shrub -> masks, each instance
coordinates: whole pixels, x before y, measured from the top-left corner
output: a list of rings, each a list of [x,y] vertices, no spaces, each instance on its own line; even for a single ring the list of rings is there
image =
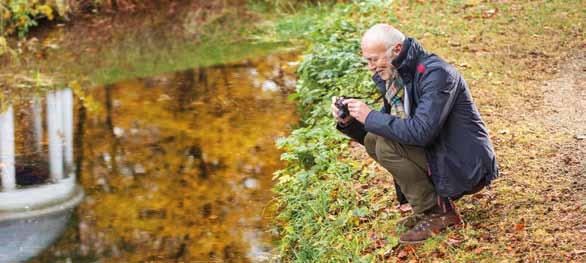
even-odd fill
[[[38,24],[37,20],[45,18],[49,20],[53,20],[57,12],[55,10],[48,2],[33,0],[7,0],[0,3],[0,36],[10,35],[16,33],[22,38],[30,29]]]
[[[129,0],[0,0],[0,36],[16,34],[20,37],[24,36],[29,32],[30,28],[37,26],[40,20],[46,19],[52,20],[58,17],[65,18],[71,13],[77,13],[92,10],[99,7],[100,9],[107,10],[131,11],[137,7],[143,5],[147,1]]]
[[[308,12],[304,15],[292,17],[298,21],[284,20],[277,28],[298,28],[289,26],[302,21],[311,21],[302,36],[310,45],[298,69],[298,83],[296,92],[293,96],[298,102],[301,119],[300,127],[293,131],[291,135],[277,141],[278,146],[284,150],[282,157],[287,163],[286,168],[275,173],[276,183],[274,189],[276,193],[278,214],[276,220],[281,237],[280,244],[280,253],[285,261],[312,261],[329,262],[370,260],[366,254],[363,259],[360,252],[369,244],[364,243],[365,237],[359,238],[360,218],[367,215],[371,209],[368,203],[361,202],[353,188],[353,184],[368,175],[360,169],[359,164],[347,159],[347,139],[336,130],[329,108],[332,96],[347,95],[367,96],[367,102],[372,103],[376,90],[359,52],[361,33],[376,23],[393,19],[385,6],[391,5],[389,1],[358,1],[350,4],[337,4],[327,12]],[[290,32],[279,32],[290,36]]]

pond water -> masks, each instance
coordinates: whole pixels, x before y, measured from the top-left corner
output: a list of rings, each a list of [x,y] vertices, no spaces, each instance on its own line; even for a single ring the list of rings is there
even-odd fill
[[[294,103],[287,99],[295,85],[294,64],[298,55],[286,53],[228,64],[191,69],[117,82],[81,91],[74,89],[72,93],[72,121],[69,125],[74,156],[67,157],[67,145],[64,160],[73,158],[73,162],[62,173],[73,171],[86,195],[73,212],[60,239],[29,262],[140,262],[145,261],[224,262],[262,262],[271,259],[275,236],[271,226],[272,173],[281,167],[279,150],[274,145],[275,138],[286,135],[297,121]],[[51,117],[48,96],[40,95],[36,97],[26,97],[12,103],[14,123],[16,162],[16,187],[53,183],[52,171],[48,172],[50,136]],[[48,116],[40,120],[35,120],[34,116]],[[21,247],[23,251],[33,248]]]

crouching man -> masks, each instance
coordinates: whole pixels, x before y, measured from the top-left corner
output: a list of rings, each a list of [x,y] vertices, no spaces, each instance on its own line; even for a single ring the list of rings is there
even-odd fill
[[[416,243],[421,242],[451,226],[463,224],[453,202],[464,195],[478,192],[499,175],[494,151],[484,124],[474,103],[466,83],[458,71],[436,55],[427,53],[415,39],[406,37],[399,31],[387,24],[376,24],[363,35],[361,45],[363,56],[368,61],[368,68],[373,74],[373,80],[384,99],[381,111],[371,110],[365,103],[356,99],[343,99],[342,104],[347,105],[350,116],[341,119],[339,108],[334,103],[337,98],[332,101],[332,114],[337,120],[337,129],[364,145],[369,155],[392,174],[398,190],[404,195],[413,208],[413,214],[399,222],[410,229],[399,238],[401,243]]]

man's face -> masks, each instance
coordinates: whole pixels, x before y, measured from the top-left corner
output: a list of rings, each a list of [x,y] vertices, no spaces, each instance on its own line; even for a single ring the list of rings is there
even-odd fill
[[[379,42],[373,43],[363,43],[362,48],[362,54],[364,58],[367,62],[367,66],[370,71],[374,74],[378,74],[383,80],[389,80],[393,74],[394,68],[391,64],[391,61],[395,58],[394,52],[388,52],[383,43]]]

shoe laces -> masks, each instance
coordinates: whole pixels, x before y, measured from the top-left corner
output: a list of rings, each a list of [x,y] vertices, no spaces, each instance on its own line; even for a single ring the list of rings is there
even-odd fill
[[[431,225],[431,224],[430,220],[426,218],[427,219],[422,219],[413,229],[413,230],[418,231],[428,230]]]

